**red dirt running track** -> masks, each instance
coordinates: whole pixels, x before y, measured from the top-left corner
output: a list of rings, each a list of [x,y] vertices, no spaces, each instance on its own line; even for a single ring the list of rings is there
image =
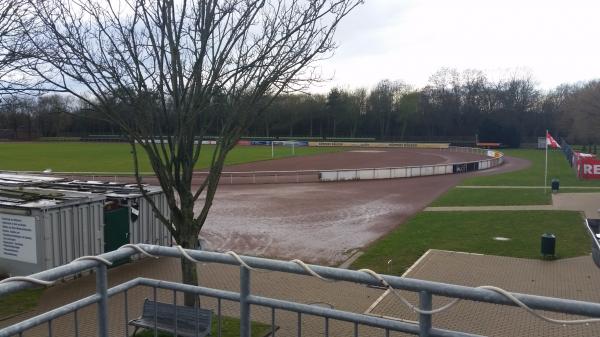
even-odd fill
[[[229,166],[223,171],[234,171],[238,172],[255,171],[283,171],[306,170],[327,170],[394,167],[436,164],[482,159],[481,155],[452,152],[446,150],[432,149],[396,149],[374,148],[358,148],[347,151],[287,158],[276,160],[261,161],[244,164]]]

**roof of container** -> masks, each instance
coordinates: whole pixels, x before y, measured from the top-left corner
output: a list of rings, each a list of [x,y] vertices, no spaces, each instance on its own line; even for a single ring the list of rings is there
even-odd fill
[[[6,187],[0,189],[0,208],[6,207],[11,208],[45,209],[76,205],[85,203],[96,202],[102,202],[107,198],[103,195],[86,193],[82,193],[70,191],[59,191],[51,189],[45,189],[34,187]]]
[[[0,173],[0,185],[5,186],[27,186],[34,185],[42,183],[46,183],[59,182],[67,179],[61,177],[47,176],[28,174],[6,173]]]
[[[71,180],[73,181],[68,181],[45,184],[41,185],[47,188],[61,190],[74,191],[97,194],[101,194],[107,197],[112,198],[126,199],[131,198],[137,198],[142,196],[137,184],[130,184],[110,182]],[[151,195],[162,192],[161,187],[147,185],[143,184],[144,191]]]
[[[125,199],[138,198],[142,196],[137,184],[133,184],[113,182],[73,180],[69,180],[61,177],[11,173],[0,173],[0,186],[7,186],[11,187],[18,186],[34,186],[45,189],[61,191],[71,191],[85,193],[99,194],[111,198]],[[142,184],[144,190],[150,195],[159,193],[163,190],[159,187]]]

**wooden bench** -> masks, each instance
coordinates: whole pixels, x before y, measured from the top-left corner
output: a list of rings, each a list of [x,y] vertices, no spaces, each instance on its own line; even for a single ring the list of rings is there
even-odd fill
[[[192,337],[198,336],[202,337],[210,335],[211,327],[212,311],[198,308],[182,306],[176,306],[172,304],[157,302],[145,299],[142,315],[138,318],[132,320],[127,324],[135,326],[133,337],[139,328],[154,330],[155,326],[158,331],[171,333],[175,336]],[[156,325],[155,322],[155,312],[156,314]]]

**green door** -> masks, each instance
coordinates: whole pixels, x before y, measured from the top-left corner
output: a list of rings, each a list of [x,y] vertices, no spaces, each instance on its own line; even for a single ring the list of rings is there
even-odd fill
[[[104,230],[104,252],[114,251],[123,245],[129,243],[129,211],[127,207],[123,207],[103,212],[105,225]]]

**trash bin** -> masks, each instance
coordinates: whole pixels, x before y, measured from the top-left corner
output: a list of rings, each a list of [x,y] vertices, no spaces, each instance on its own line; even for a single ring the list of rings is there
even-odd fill
[[[555,255],[555,248],[556,238],[554,234],[550,233],[544,233],[541,237],[541,252],[542,256],[547,257],[554,257]]]
[[[551,182],[551,186],[552,192],[558,192],[559,190],[559,186],[560,184],[559,179],[554,178]]]
[[[593,260],[596,265],[596,266],[600,268],[600,251],[595,243],[593,243],[592,246],[592,256]]]

